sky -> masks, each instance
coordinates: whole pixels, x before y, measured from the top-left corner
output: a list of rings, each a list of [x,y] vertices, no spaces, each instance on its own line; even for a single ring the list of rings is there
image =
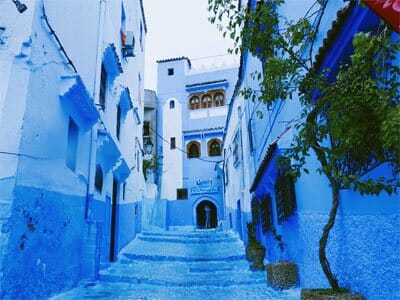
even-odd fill
[[[215,24],[212,24],[207,20],[210,15],[207,9],[208,4],[208,0],[143,0],[147,28],[145,60],[145,88],[148,89],[156,90],[157,80],[157,60],[185,56],[191,60],[194,69],[206,68],[216,66],[238,64],[238,58],[232,56],[227,53],[227,49],[233,46],[230,39],[224,39]]]

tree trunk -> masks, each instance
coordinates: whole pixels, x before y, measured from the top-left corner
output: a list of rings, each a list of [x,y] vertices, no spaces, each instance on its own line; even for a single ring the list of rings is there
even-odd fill
[[[316,142],[312,147],[316,154],[318,159],[321,164],[323,170],[331,185],[332,191],[332,206],[330,211],[329,218],[327,223],[324,227],[322,236],[319,243],[319,259],[324,273],[332,288],[333,289],[339,289],[339,284],[330,267],[330,264],[326,256],[326,247],[330,231],[333,228],[339,204],[339,193],[340,187],[330,171],[330,167],[327,160],[324,152],[320,146]]]
[[[329,219],[323,230],[323,234],[320,240],[319,255],[319,259],[324,273],[333,289],[339,289],[338,281],[332,272],[331,267],[330,269],[330,264],[326,256],[326,247],[330,231],[333,228],[339,204],[339,186],[334,180],[330,180],[332,187],[332,205],[329,216]]]

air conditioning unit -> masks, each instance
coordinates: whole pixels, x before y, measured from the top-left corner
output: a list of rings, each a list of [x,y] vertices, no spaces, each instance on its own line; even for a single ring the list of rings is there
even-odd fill
[[[126,41],[122,48],[124,57],[135,57],[134,51],[135,45],[135,40],[133,31],[127,31],[126,34]]]

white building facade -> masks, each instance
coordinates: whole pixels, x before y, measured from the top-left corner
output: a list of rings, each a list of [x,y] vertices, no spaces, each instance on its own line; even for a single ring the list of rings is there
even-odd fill
[[[142,141],[144,57],[146,26],[142,3],[138,0],[94,1],[68,1],[33,0],[25,2],[27,10],[20,15],[11,1],[0,1],[0,72],[1,76],[0,95],[0,222],[2,229],[0,237],[1,298],[42,298],[73,286],[84,277],[95,279],[100,268],[115,260],[120,249],[130,241],[140,229],[140,210],[145,188],[142,167],[143,146]]]
[[[234,81],[237,75],[237,68],[231,67],[199,72],[192,69],[190,60],[184,57],[158,61],[158,87],[159,109],[161,117],[158,128],[159,140],[158,157],[160,158],[161,192],[160,199],[166,201],[166,227],[173,226],[185,226],[202,229],[216,227],[220,220],[224,220],[224,213],[221,163],[223,155],[221,147],[227,112],[227,100],[231,98],[234,87]]]

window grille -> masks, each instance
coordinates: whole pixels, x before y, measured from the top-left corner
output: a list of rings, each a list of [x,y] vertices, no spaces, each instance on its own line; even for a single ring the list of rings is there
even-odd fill
[[[217,140],[212,140],[210,144],[209,145],[209,156],[220,156],[221,154],[221,146],[219,141]]]
[[[225,92],[220,90],[216,90],[218,91],[210,91],[206,93],[196,93],[189,96],[189,109],[191,110],[209,108],[223,106],[225,105]]]
[[[210,95],[208,94],[207,94],[202,97],[201,109],[202,108],[207,108],[212,106],[212,99]]]
[[[275,190],[275,196],[277,208],[278,223],[280,224],[291,216],[295,212],[296,208],[296,198],[295,194],[294,181],[293,177],[280,171],[276,180],[274,188]]]
[[[267,195],[264,195],[261,201],[260,208],[261,214],[262,232],[265,233],[272,229],[273,225],[272,211],[271,206],[271,198],[270,194],[265,194]]]
[[[189,104],[190,102],[190,109],[192,110],[201,108],[200,107],[200,101],[198,97],[197,96],[193,96],[195,97],[190,98]]]
[[[254,224],[259,224],[260,222],[260,202],[259,202],[257,197],[255,196],[253,196],[251,202],[251,206],[252,220]]]
[[[224,95],[221,93],[216,93],[214,99],[215,105],[216,107],[221,106],[223,106],[225,104],[224,101]]]
[[[188,158],[193,158],[200,157],[200,145],[196,142],[190,142],[188,146]]]

